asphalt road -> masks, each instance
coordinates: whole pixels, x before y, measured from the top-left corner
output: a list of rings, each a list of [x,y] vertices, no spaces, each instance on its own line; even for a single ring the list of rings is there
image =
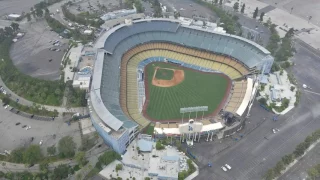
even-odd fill
[[[269,168],[274,167],[278,160],[283,156],[292,152],[296,146],[314,131],[320,128],[320,109],[320,95],[315,93],[320,93],[319,77],[320,73],[318,70],[320,65],[320,59],[318,55],[309,50],[297,43],[296,46],[297,53],[293,59],[296,64],[291,70],[295,74],[300,87],[302,83],[306,84],[312,88],[313,93],[303,91],[300,104],[294,109],[284,116],[280,116],[277,122],[271,120],[272,115],[268,115],[260,111],[258,106],[253,106],[249,120],[252,124],[262,118],[267,117],[267,120],[249,134],[244,133],[244,137],[238,142],[229,148],[217,155],[213,156],[210,150],[196,147],[193,151],[195,155],[200,157],[200,175],[195,179],[201,179],[252,180],[260,179]],[[232,166],[232,170],[226,172],[222,171],[220,167],[226,163]],[[280,131],[275,134],[270,130],[277,127]],[[213,162],[213,168],[207,167],[207,162]]]

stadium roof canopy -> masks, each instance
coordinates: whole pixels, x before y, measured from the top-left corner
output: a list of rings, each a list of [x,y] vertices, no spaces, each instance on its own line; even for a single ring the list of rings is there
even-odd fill
[[[269,51],[257,44],[244,38],[232,35],[210,32],[203,29],[192,28],[181,24],[177,20],[161,19],[145,19],[135,21],[131,24],[121,24],[105,32],[98,40],[95,45],[96,48],[103,49],[98,52],[96,61],[94,71],[91,95],[92,104],[100,118],[109,126],[114,130],[118,130],[120,127],[131,128],[138,125],[125,115],[120,106],[119,98],[120,92],[120,67],[122,55],[130,49],[140,44],[152,42],[167,42],[207,51],[224,54],[232,57],[243,62],[249,68],[258,67],[265,59],[272,58]],[[102,104],[103,101],[104,107],[100,107]]]

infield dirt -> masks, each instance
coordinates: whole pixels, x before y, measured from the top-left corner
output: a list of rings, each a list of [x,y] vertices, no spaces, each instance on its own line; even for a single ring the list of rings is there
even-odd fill
[[[174,72],[173,75],[172,79],[168,80],[158,79],[156,78],[156,74],[160,67],[155,67],[155,69],[152,81],[152,85],[160,87],[171,87],[180,84],[184,79],[184,72],[183,70],[175,69],[165,68],[161,68],[162,69],[172,70]]]

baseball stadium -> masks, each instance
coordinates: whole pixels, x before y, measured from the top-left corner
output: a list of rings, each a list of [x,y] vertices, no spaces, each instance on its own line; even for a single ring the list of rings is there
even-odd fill
[[[267,50],[261,46],[244,38],[224,33],[214,32],[201,28],[185,25],[177,20],[165,19],[140,19],[120,24],[106,31],[96,42],[97,54],[91,85],[90,97],[88,103],[92,123],[97,131],[107,144],[120,154],[124,153],[137,134],[146,129],[150,124],[154,125],[154,132],[158,137],[165,136],[174,136],[191,143],[202,138],[207,140],[226,127],[227,120],[221,115],[226,113],[235,117],[242,117],[252,102],[258,85],[257,74],[269,74],[274,59]]]

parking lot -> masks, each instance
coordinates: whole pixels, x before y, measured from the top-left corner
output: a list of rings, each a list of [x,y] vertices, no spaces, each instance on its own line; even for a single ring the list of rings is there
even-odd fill
[[[0,109],[1,118],[0,119],[0,152],[4,152],[6,150],[11,150],[20,147],[27,146],[31,144],[39,144],[42,139],[43,141],[41,146],[45,154],[47,147],[57,144],[59,140],[63,137],[68,135],[72,136],[78,147],[81,145],[81,140],[79,127],[78,123],[73,123],[69,126],[64,122],[59,120],[51,121],[41,121],[20,116],[13,113],[1,106]],[[30,129],[26,130],[26,127],[30,127]],[[33,140],[31,140],[33,136]]]
[[[107,11],[111,11],[119,9],[120,6],[119,1],[115,0],[105,0],[101,1],[91,0],[78,0],[73,5],[69,7],[70,12],[74,14],[78,14],[82,12],[96,13],[100,13],[106,9],[100,8],[104,6],[107,8]],[[126,1],[123,1],[123,5],[125,2]]]
[[[196,16],[201,16],[207,18],[212,21],[215,19],[213,14],[211,10],[208,8],[195,3],[191,0],[160,0],[160,4],[161,3],[169,8],[170,11],[179,11],[181,16],[191,18],[195,15]]]
[[[21,14],[22,11],[26,12],[30,11],[30,8],[35,4],[40,2],[40,0],[1,0],[0,3],[0,16],[6,15],[7,14],[14,13]]]
[[[33,77],[50,80],[57,80],[60,75],[60,69],[61,60],[68,46],[67,43],[68,41],[64,39],[60,39],[58,34],[52,32],[45,21],[46,20],[39,20],[39,21],[32,23],[23,27],[27,28],[21,30],[26,32],[25,36],[19,39],[11,48],[10,54],[13,62],[20,71],[24,73]],[[61,41],[61,46],[58,47],[54,47],[51,41],[57,40]],[[53,47],[60,50],[59,52],[48,50]]]

